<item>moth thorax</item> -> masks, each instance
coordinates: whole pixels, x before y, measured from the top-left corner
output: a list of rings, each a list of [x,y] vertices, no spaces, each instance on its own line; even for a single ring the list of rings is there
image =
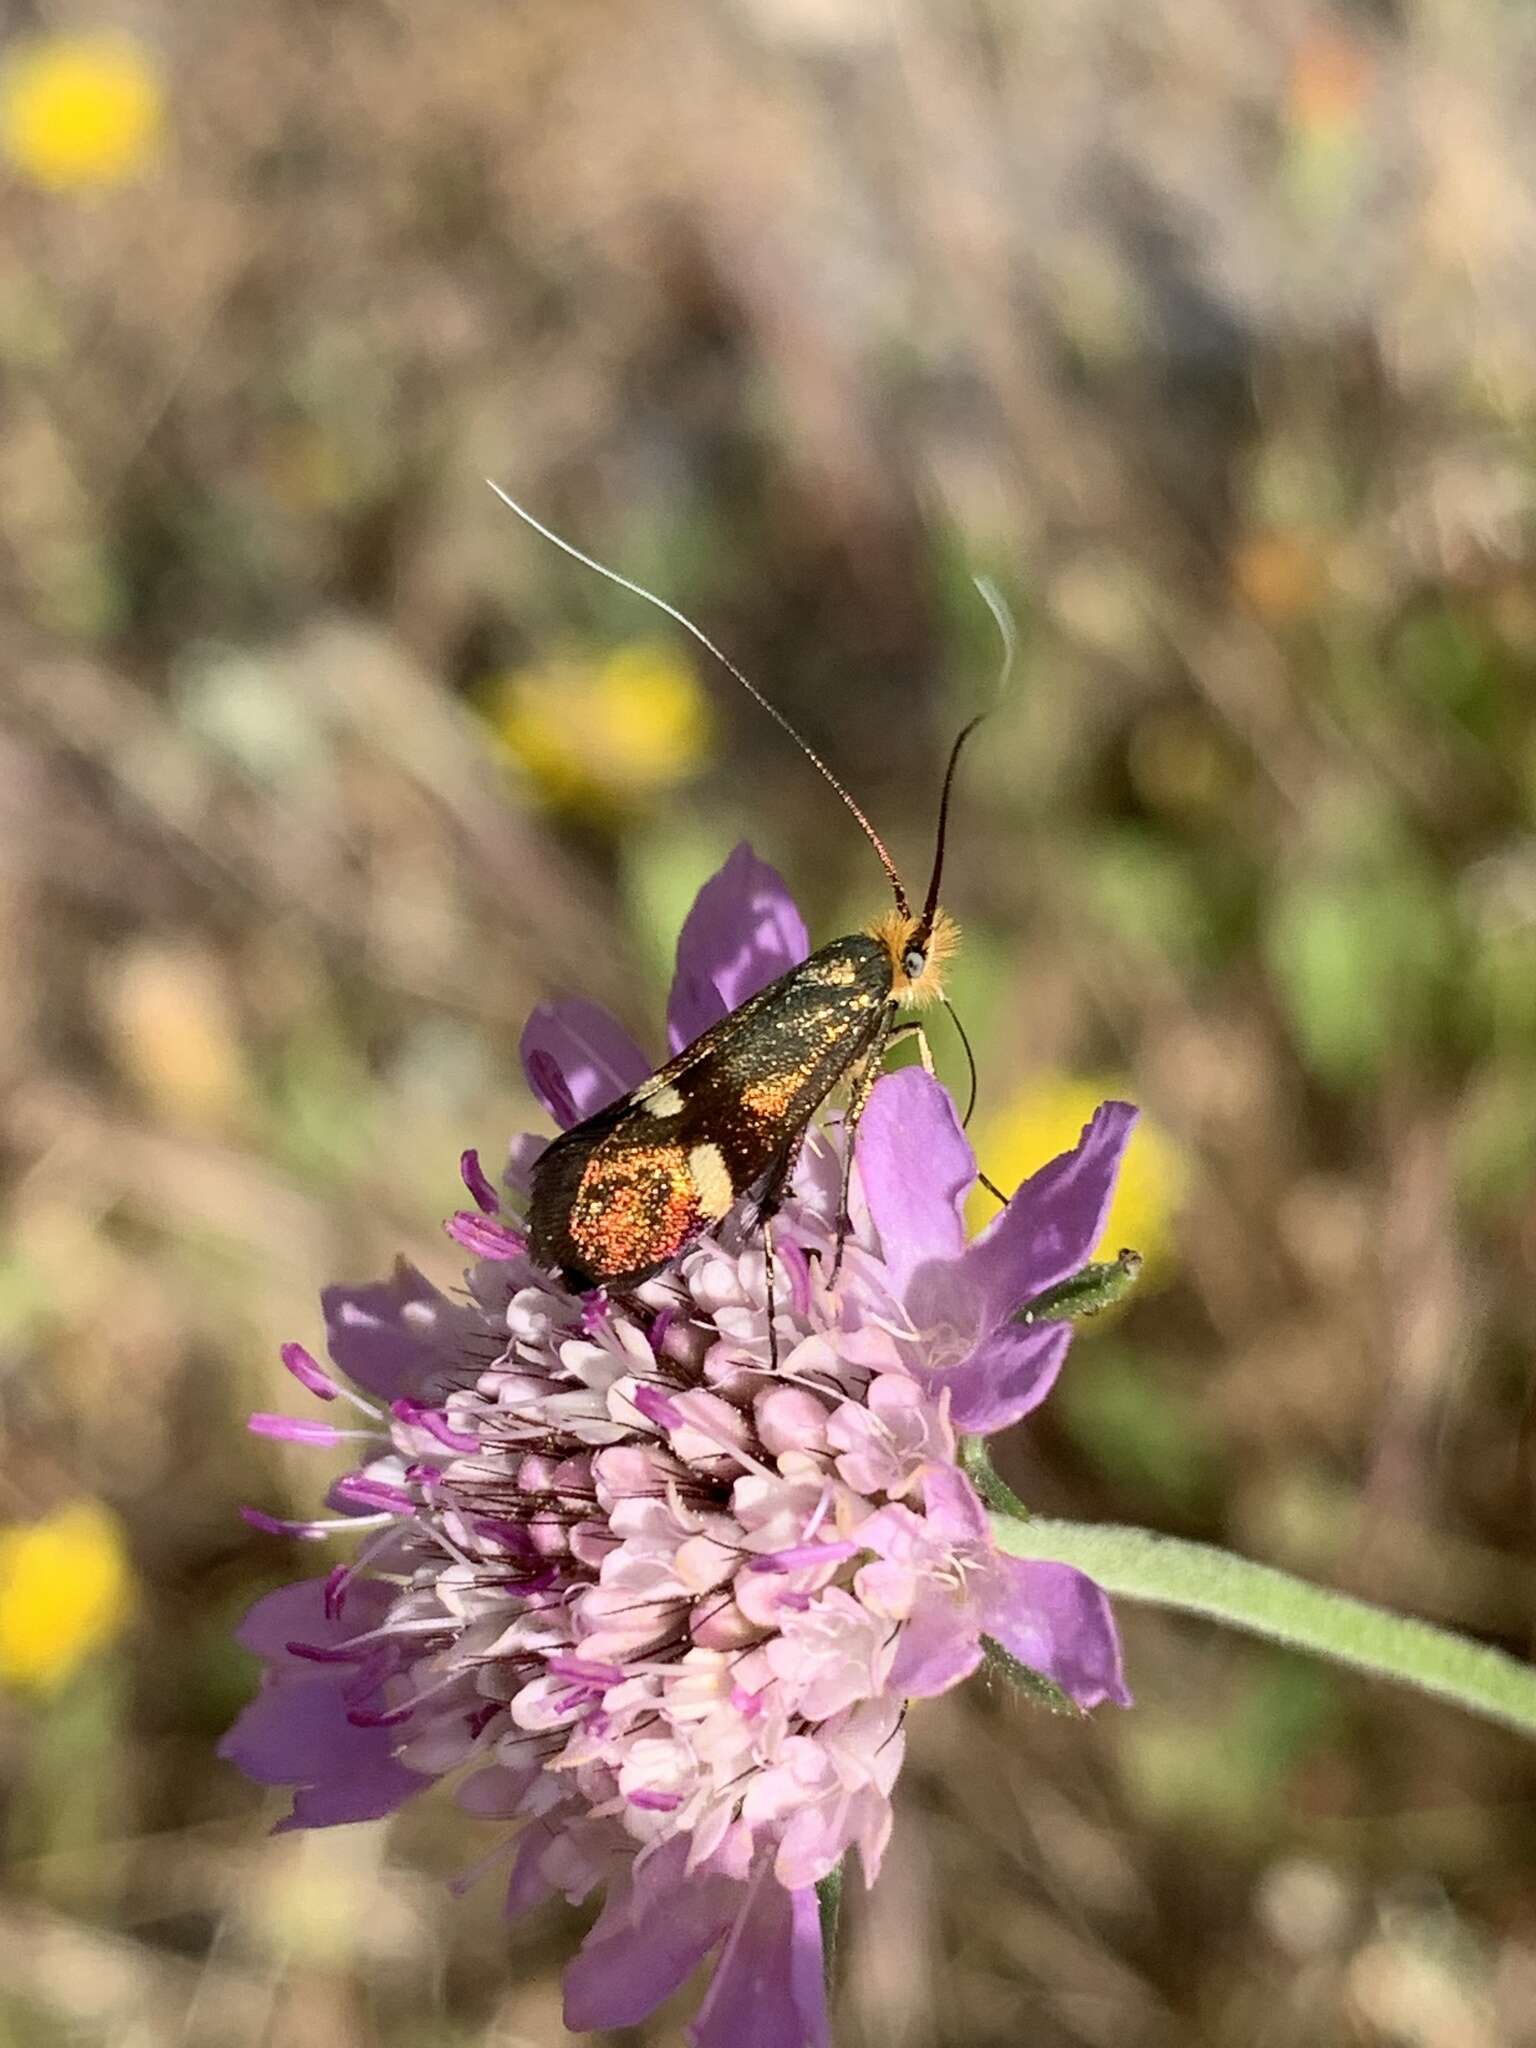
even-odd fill
[[[920,919],[894,909],[866,928],[867,934],[877,940],[889,956],[892,978],[891,999],[907,1007],[924,1007],[942,998],[944,966],[958,948],[959,926],[942,909],[935,912],[925,941],[920,936]]]

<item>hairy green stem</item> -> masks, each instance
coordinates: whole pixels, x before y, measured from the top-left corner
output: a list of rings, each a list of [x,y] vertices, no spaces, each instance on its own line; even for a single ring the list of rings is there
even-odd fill
[[[1112,1595],[1205,1616],[1284,1645],[1328,1657],[1368,1674],[1417,1687],[1536,1738],[1536,1668],[1500,1651],[1416,1619],[1396,1615],[1348,1595],[1313,1586],[1272,1567],[1255,1564],[1217,1548],[1132,1528],[993,1514],[993,1526],[999,1546],[1017,1557],[1063,1562],[1082,1569]]]

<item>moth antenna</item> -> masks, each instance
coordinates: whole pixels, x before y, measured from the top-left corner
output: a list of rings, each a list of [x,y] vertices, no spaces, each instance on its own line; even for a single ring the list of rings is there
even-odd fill
[[[1003,644],[1003,657],[995,689],[994,703],[1002,698],[1010,681],[1017,651],[1017,633],[1013,613],[991,577],[980,575],[972,578],[974,586],[989,610],[997,626]]]
[[[953,781],[963,747],[972,733],[995,710],[1012,674],[1017,647],[1017,637],[1012,613],[991,578],[979,575],[972,580],[992,616],[1003,642],[1003,655],[992,704],[969,720],[958,734],[951,749],[942,786],[933,864],[923,908],[912,942],[923,946],[931,933],[937,908],[942,876],[948,813]]]
[[[978,1071],[972,1047],[957,1010],[948,997],[940,990],[940,1000],[950,1015],[960,1040],[967,1062],[969,1078],[967,1104],[962,1121],[962,1128],[968,1128],[976,1106],[978,1091]]]
[[[585,567],[657,608],[686,630],[726,670],[793,741],[843,801],[874,848],[890,884],[901,915],[910,916],[910,905],[893,861],[885,845],[854,797],[788,718],[694,622],[666,599],[590,556],[547,526],[490,478],[485,481],[501,501],[538,534]]]

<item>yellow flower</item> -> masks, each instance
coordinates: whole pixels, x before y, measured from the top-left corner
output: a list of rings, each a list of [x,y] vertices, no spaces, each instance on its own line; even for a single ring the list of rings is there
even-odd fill
[[[665,647],[640,643],[617,649],[596,672],[593,698],[604,757],[612,772],[632,786],[662,787],[681,779],[700,765],[706,750],[709,723],[707,707],[691,666]]]
[[[164,97],[159,75],[145,50],[124,36],[102,34],[44,36],[18,44],[0,60],[0,149],[22,175],[54,191],[117,184],[146,168],[158,153]]]
[[[709,734],[708,707],[692,669],[673,649],[639,641],[625,645],[594,663],[563,660],[519,670],[494,680],[482,695],[484,713],[499,741],[553,806],[602,814],[626,807],[689,776],[706,756]]]
[[[1019,1089],[1000,1111],[982,1121],[976,1143],[979,1162],[989,1177],[1007,1192],[1050,1159],[1074,1146],[1097,1105],[1107,1099],[1135,1099],[1123,1082],[1047,1072]],[[1135,1125],[1124,1157],[1108,1221],[1095,1256],[1110,1257],[1127,1246],[1141,1252],[1146,1260],[1141,1285],[1156,1284],[1170,1268],[1174,1226],[1189,1174],[1185,1160],[1172,1138],[1143,1114]],[[998,1212],[994,1199],[978,1188],[971,1197],[967,1217],[974,1232]]]
[[[0,1683],[50,1692],[67,1680],[84,1660],[108,1643],[125,1624],[132,1606],[132,1582],[121,1526],[116,1516],[97,1501],[79,1501],[29,1525],[0,1530]]]

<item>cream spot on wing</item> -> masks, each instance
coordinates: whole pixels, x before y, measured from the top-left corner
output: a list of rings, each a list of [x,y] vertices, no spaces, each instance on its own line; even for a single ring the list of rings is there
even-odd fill
[[[691,1148],[688,1157],[689,1170],[694,1183],[701,1212],[711,1220],[718,1221],[726,1215],[734,1204],[736,1197],[724,1156],[719,1147],[711,1143],[702,1143]]]
[[[646,1115],[659,1118],[674,1116],[680,1113],[684,1106],[683,1097],[677,1088],[669,1084],[664,1084],[658,1087],[637,1091],[633,1101]]]
[[[844,987],[851,986],[855,978],[855,969],[853,963],[845,959],[835,959],[802,969],[802,979],[821,986]]]

